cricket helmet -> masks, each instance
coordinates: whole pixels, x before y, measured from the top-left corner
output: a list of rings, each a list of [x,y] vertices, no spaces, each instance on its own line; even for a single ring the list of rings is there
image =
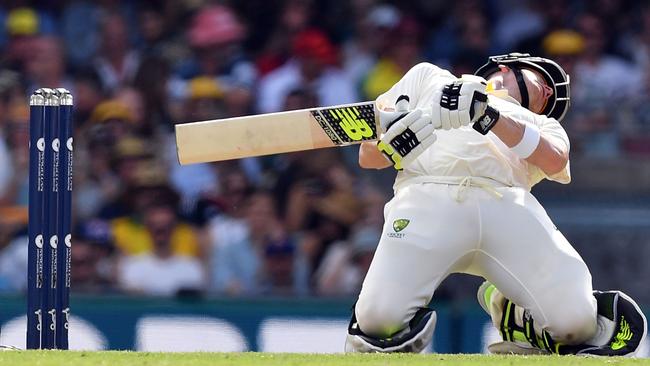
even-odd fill
[[[491,75],[499,71],[499,65],[506,65],[514,71],[517,82],[522,98],[522,106],[528,109],[529,105],[528,94],[521,71],[522,68],[536,71],[540,73],[548,85],[553,91],[541,113],[557,120],[561,121],[567,112],[570,105],[570,77],[557,63],[549,59],[540,57],[534,57],[529,54],[519,53],[512,53],[505,55],[490,56],[487,63],[476,70],[475,75],[480,76],[486,79]]]

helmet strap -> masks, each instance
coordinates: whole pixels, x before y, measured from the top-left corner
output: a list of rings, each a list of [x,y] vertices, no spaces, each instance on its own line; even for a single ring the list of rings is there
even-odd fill
[[[521,106],[527,109],[529,108],[529,96],[524,79],[521,69],[517,67],[512,67],[511,69],[513,70],[519,89],[521,97]]]

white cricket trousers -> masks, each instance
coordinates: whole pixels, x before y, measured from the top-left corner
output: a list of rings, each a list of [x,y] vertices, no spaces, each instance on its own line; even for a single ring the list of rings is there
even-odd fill
[[[451,273],[465,273],[480,276],[493,283],[502,294],[516,304],[530,311],[537,330],[544,329],[557,341],[572,344],[579,343],[591,337],[596,330],[596,302],[592,294],[592,282],[590,272],[581,257],[557,229],[535,197],[522,188],[498,187],[491,189],[453,184],[419,183],[400,188],[393,199],[386,204],[384,211],[385,222],[381,239],[362,287],[356,307],[356,317],[361,330],[367,334],[377,337],[387,337],[404,328],[419,308],[427,305],[441,282]],[[404,228],[405,220],[410,220]]]

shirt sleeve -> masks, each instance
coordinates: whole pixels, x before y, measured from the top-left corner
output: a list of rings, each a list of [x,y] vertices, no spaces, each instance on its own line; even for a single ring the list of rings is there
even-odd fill
[[[450,79],[456,79],[456,77],[448,71],[430,63],[423,62],[418,64],[413,67],[394,85],[385,93],[379,96],[376,101],[378,109],[394,108],[395,102],[400,95],[407,95],[410,100],[410,105],[413,106],[420,104],[420,96],[424,94],[424,88],[435,88],[438,84],[433,79],[439,79],[440,83],[449,82]],[[427,104],[430,101],[421,101]]]

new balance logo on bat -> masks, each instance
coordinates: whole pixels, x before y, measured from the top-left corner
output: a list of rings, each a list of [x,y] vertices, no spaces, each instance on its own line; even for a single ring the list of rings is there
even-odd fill
[[[372,102],[364,105],[319,109],[311,111],[313,117],[318,121],[320,125],[335,145],[344,145],[355,142],[370,140],[377,140],[377,134],[375,122],[374,106]]]

